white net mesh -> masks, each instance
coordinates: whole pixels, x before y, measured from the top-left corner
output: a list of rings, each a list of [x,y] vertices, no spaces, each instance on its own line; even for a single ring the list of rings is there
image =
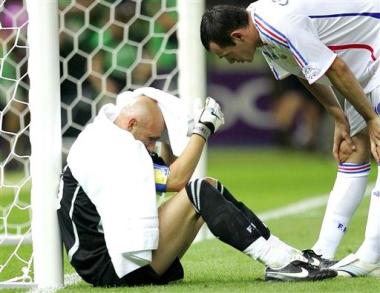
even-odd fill
[[[0,182],[0,242],[1,246],[0,259],[0,281],[20,281],[27,282],[31,281],[29,272],[32,260],[31,244],[26,244],[30,238],[30,221],[31,217],[30,200],[30,195],[31,180],[29,172],[29,162],[30,148],[28,135],[29,131],[28,88],[26,35],[27,19],[27,12],[21,1],[3,2],[0,5],[0,21],[1,25],[0,34],[1,45],[0,50]]]
[[[177,94],[177,79],[178,75],[176,30],[177,26],[177,10],[175,0],[137,0],[133,1],[89,0],[59,0],[61,91],[61,110],[62,118],[63,150],[66,155],[73,140],[88,122],[92,120],[100,107],[105,103],[113,100],[118,92],[137,88],[141,86],[154,86]],[[30,200],[31,180],[29,166],[30,151],[29,132],[30,115],[28,105],[28,96],[29,82],[27,72],[27,58],[28,54],[26,29],[28,24],[25,0],[0,0],[0,183],[0,283],[17,282],[27,283],[33,281],[32,262],[32,247],[30,243],[30,229],[31,215]]]
[[[176,60],[177,43],[175,34],[177,17],[175,1],[148,0],[144,1],[94,1],[83,0],[79,1],[61,1],[60,10],[60,22],[62,102],[63,138],[75,136],[94,115],[101,105],[113,98],[119,91],[127,89],[134,89],[142,85],[153,86],[176,93],[177,89],[176,77],[178,72]]]

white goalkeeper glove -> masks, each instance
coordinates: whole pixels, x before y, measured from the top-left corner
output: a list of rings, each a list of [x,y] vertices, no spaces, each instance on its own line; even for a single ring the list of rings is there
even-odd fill
[[[209,97],[206,100],[206,104],[199,117],[195,122],[195,125],[193,130],[193,134],[197,134],[203,137],[207,142],[208,137],[212,134],[216,132],[221,125],[224,124],[224,115],[219,105],[213,98]]]

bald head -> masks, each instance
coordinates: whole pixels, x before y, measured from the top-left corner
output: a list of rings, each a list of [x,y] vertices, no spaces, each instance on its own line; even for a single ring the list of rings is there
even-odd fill
[[[121,128],[126,130],[132,133],[136,140],[140,140],[151,153],[154,149],[156,142],[160,137],[165,128],[164,117],[163,119],[162,113],[157,103],[153,100],[145,96],[139,96],[135,102],[124,107],[116,119],[114,123]]]

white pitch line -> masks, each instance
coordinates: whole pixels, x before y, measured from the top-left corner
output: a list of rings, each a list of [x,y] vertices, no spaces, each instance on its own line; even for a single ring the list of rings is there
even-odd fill
[[[320,208],[326,205],[328,198],[329,194],[323,194],[315,197],[304,200],[279,208],[275,209],[262,213],[258,214],[258,217],[263,221],[265,221],[282,218],[302,213],[308,212],[308,211]],[[210,239],[215,238],[205,225],[202,228],[202,229],[196,238],[194,242],[195,243],[199,242],[205,239]],[[64,281],[65,287],[78,283],[81,279],[75,272],[70,274],[65,274]],[[365,195],[369,195],[371,191],[375,184],[369,184],[366,190]],[[50,290],[48,291],[35,289],[31,292],[55,292],[55,290]]]
[[[283,207],[259,214],[257,215],[262,221],[266,221],[270,220],[277,219],[293,215],[302,213],[322,207],[326,205],[329,195],[328,193],[323,195],[315,196],[315,197],[297,202]],[[365,196],[369,195],[375,184],[369,184],[365,192]]]

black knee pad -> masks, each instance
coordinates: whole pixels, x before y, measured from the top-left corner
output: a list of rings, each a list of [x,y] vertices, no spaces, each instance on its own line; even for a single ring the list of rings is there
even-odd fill
[[[260,232],[262,237],[269,240],[270,234],[271,236],[270,231],[268,227],[259,219],[255,213],[242,202],[238,201],[229,191],[220,181],[217,181],[217,187],[216,187],[224,197],[224,198],[232,203],[243,212],[248,219],[253,223]]]
[[[260,232],[256,227],[244,214],[244,213],[231,202],[225,199],[221,193],[205,180],[198,179],[189,183],[186,188],[187,193],[191,202],[196,210],[202,217],[208,226],[211,232],[222,241],[242,251],[250,245],[250,244],[261,236]]]

